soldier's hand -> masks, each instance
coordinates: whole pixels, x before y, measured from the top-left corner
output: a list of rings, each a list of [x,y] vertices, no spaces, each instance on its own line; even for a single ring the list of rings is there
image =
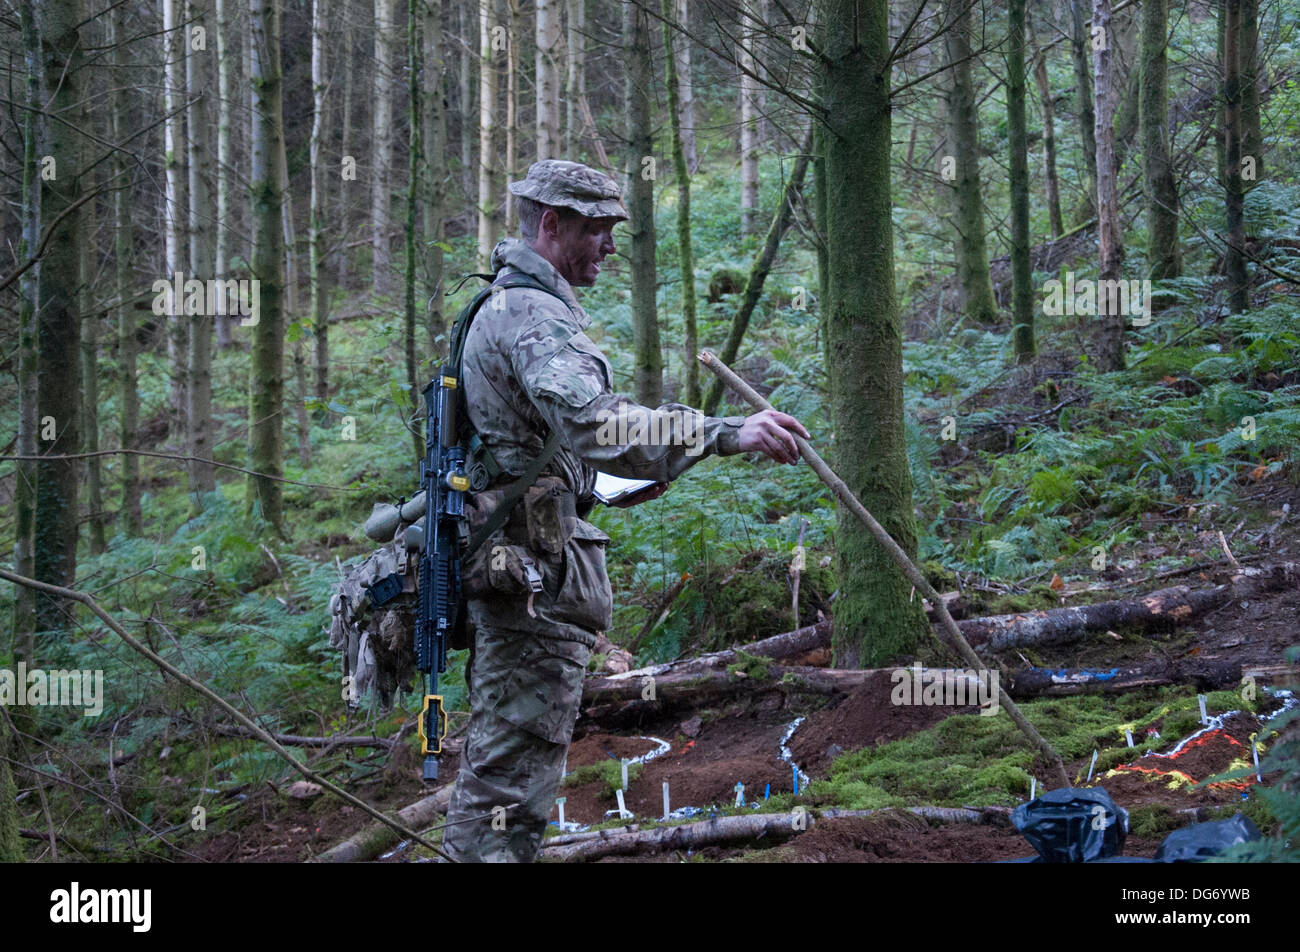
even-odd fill
[[[800,452],[792,433],[796,433],[806,439],[810,437],[805,428],[794,417],[773,409],[759,411],[747,417],[739,432],[739,447],[742,452],[759,451],[778,462],[794,464],[800,459]]]
[[[657,482],[652,485],[619,501],[612,504],[610,508],[626,508],[655,499],[662,495],[669,486],[669,482]]]

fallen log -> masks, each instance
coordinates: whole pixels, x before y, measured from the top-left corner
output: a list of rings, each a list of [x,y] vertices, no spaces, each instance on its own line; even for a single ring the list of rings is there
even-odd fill
[[[694,823],[643,830],[624,828],[569,835],[542,842],[543,858],[566,862],[591,860],[614,855],[631,855],[681,849],[691,850],[716,844],[746,842],[769,838],[774,841],[783,841],[825,820],[866,817],[883,813],[898,812],[892,809],[872,810],[831,810],[721,816]],[[921,806],[901,811],[935,822],[949,822],[1007,824],[1007,811],[994,808],[975,809],[931,807]]]
[[[317,863],[340,863],[369,861],[400,842],[400,837],[388,826],[378,823],[371,823],[345,840],[307,861]],[[423,830],[435,824],[439,816],[445,813],[449,805],[453,784],[449,783],[441,787],[433,793],[397,812],[395,819],[408,829]]]
[[[1056,670],[1037,668],[1012,673],[1008,689],[1018,698],[1069,696],[1090,693],[1118,693],[1150,687],[1192,683],[1201,692],[1240,685],[1244,673],[1240,661],[1207,658],[1145,664],[1131,667],[1103,669],[1064,669]]]
[[[1060,644],[1082,639],[1089,632],[1127,628],[1145,631],[1173,629],[1227,603],[1234,595],[1233,585],[1225,584],[1209,589],[1193,590],[1186,586],[1174,586],[1134,599],[970,619],[958,622],[958,627],[973,647],[996,651],[1029,645]]]

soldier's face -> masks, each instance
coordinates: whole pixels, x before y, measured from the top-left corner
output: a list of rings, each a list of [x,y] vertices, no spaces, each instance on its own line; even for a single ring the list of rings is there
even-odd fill
[[[558,250],[561,261],[556,268],[571,286],[588,287],[594,285],[600,273],[602,260],[617,250],[611,233],[619,218],[591,218],[576,215],[563,222],[559,231]]]

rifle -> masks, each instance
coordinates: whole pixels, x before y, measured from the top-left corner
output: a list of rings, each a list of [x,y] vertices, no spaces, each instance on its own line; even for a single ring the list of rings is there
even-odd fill
[[[423,775],[426,781],[438,779],[437,756],[441,753],[447,722],[442,697],[438,692],[438,675],[446,671],[448,640],[461,611],[460,552],[468,529],[464,509],[465,494],[471,483],[464,469],[465,452],[458,438],[455,393],[459,385],[454,366],[445,365],[423,390],[426,409],[426,453],[420,464],[420,482],[425,495],[424,532],[418,571],[418,609],[415,628],[415,650],[417,667],[425,679],[424,700],[419,722],[419,733],[424,760]]]

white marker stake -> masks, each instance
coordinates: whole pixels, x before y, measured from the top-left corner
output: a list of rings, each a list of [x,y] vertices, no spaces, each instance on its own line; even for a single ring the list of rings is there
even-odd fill
[[[1091,782],[1092,780],[1094,770],[1098,757],[1098,751],[1094,750],[1087,778],[1087,782]]]
[[[1126,729],[1125,734],[1128,747],[1134,747],[1134,743],[1131,730]]]
[[[621,763],[621,773],[622,785],[621,789],[625,791],[628,787],[628,766],[629,762],[627,759],[623,759]]]
[[[630,819],[632,815],[625,805],[624,792],[621,788],[616,791],[616,797],[619,811],[620,819]]]
[[[736,795],[736,799],[735,806],[738,808],[744,807],[745,803],[744,798],[744,784],[739,782],[735,785]]]
[[[663,806],[664,810],[663,815],[663,821],[668,821],[670,812],[669,785],[668,781],[663,781]]]
[[[559,824],[562,831],[565,825],[564,812],[564,805],[566,798],[557,798],[556,803],[558,808]]]
[[[1200,713],[1200,723],[1203,725],[1208,724],[1208,718],[1206,708],[1206,695],[1202,694],[1197,696],[1198,698]]]
[[[1254,763],[1256,769],[1257,779],[1258,782],[1262,783],[1262,774],[1260,768],[1259,755],[1257,743],[1255,739],[1255,735],[1252,735],[1251,740],[1251,745]]]
[[[1030,798],[1031,800],[1035,799],[1036,793],[1036,777],[1031,777],[1031,791]]]

